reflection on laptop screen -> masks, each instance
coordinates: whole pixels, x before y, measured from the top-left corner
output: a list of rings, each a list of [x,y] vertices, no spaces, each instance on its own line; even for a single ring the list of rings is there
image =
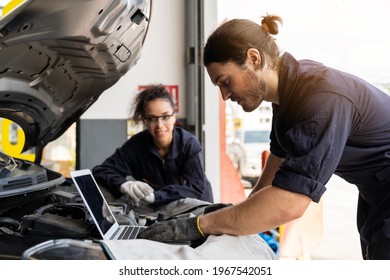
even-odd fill
[[[91,175],[83,175],[81,176],[77,176],[73,179],[75,179],[85,200],[86,200],[89,207],[96,221],[96,223],[100,228],[102,233],[105,234],[110,228],[113,224],[114,218],[109,210],[107,203],[103,200],[102,196],[99,192],[99,188],[96,188],[94,180]]]

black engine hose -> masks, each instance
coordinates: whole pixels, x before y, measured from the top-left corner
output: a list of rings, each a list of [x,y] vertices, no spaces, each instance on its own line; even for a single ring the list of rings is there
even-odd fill
[[[0,226],[2,226],[13,229],[14,230],[19,230],[21,228],[21,224],[17,221],[11,218],[7,217],[0,217]]]

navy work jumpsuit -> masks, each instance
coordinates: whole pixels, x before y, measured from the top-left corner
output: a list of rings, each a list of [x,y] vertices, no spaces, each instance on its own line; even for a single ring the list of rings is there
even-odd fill
[[[211,185],[206,176],[203,169],[201,145],[195,136],[189,132],[176,126],[173,131],[173,141],[171,150],[165,159],[161,158],[153,141],[154,140],[147,129],[133,136],[128,140],[100,165],[94,167],[92,171],[98,183],[102,186],[110,190],[113,195],[117,197],[122,195],[119,191],[121,184],[125,182],[127,176],[131,176],[136,180],[146,182],[154,188],[155,202],[153,205],[156,210],[170,202],[184,198],[193,198],[209,202],[213,202],[213,197]]]
[[[333,173],[356,185],[359,191],[359,197],[357,215],[357,224],[361,240],[363,259],[390,259],[390,96],[364,81],[352,75],[327,67],[322,64],[308,60],[298,61],[287,52],[283,55],[279,78],[279,105],[273,104],[273,126],[271,134],[271,152],[278,157],[286,159],[274,177],[273,185],[294,192],[309,196],[314,202],[318,202],[326,189],[325,185]]]

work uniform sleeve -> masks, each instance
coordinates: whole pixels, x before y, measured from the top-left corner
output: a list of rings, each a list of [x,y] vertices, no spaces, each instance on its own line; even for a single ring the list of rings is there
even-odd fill
[[[126,176],[132,176],[132,171],[129,159],[130,159],[131,155],[128,142],[127,142],[121,147],[116,149],[116,151],[101,164],[94,167],[92,172],[98,184],[106,188],[112,192],[112,194],[118,197],[122,195],[119,190],[121,184],[126,181]]]
[[[286,151],[285,161],[277,172],[272,185],[291,191],[309,196],[314,202],[318,202],[326,189],[325,185],[333,174],[339,162],[349,135],[353,127],[354,113],[354,105],[346,98],[337,94],[329,93],[318,93],[307,98],[299,107],[299,112],[296,112],[295,124],[286,131],[283,131],[283,140],[279,143]]]
[[[181,176],[183,180],[183,184],[172,184],[166,185],[155,191],[155,197],[156,199],[154,205],[157,208],[162,206],[172,201],[188,197],[205,201],[213,202],[213,198],[212,194],[211,185],[204,172],[202,159],[201,144],[194,138],[186,144],[179,158],[177,163],[181,165],[180,168],[182,173]]]

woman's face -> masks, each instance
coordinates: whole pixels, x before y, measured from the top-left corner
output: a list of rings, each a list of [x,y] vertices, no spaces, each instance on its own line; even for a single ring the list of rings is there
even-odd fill
[[[145,109],[145,113],[144,122],[153,138],[155,143],[159,147],[166,147],[170,145],[172,141],[173,137],[173,133],[172,133],[176,119],[174,114],[174,110],[168,100],[159,98],[149,102]]]
[[[266,83],[263,76],[259,74],[250,66],[241,67],[232,62],[225,63],[212,63],[206,67],[211,80],[220,89],[222,97],[225,101],[230,98],[233,102],[237,102],[246,112],[250,112],[256,109],[264,99],[266,92]]]

